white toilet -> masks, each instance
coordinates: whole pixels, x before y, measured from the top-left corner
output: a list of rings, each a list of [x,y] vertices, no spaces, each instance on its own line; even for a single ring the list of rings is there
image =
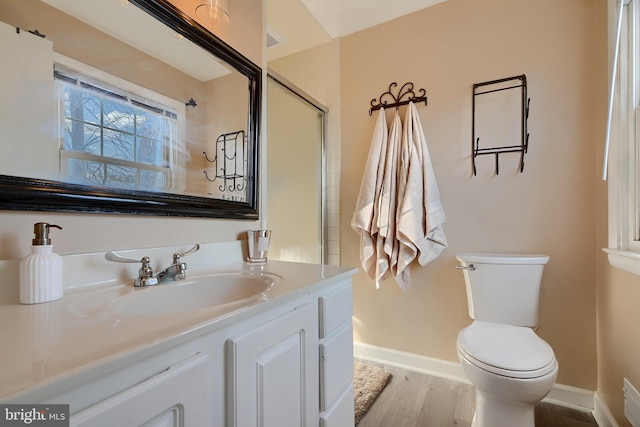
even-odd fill
[[[523,255],[466,253],[456,256],[461,264],[458,268],[463,270],[466,286],[469,314],[474,322],[459,332],[457,340],[457,351],[465,373],[476,389],[476,409],[472,427],[534,427],[534,406],[548,394],[556,380],[558,369],[558,364],[552,348],[530,328],[537,325],[540,283],[544,266],[550,259],[544,255]]]

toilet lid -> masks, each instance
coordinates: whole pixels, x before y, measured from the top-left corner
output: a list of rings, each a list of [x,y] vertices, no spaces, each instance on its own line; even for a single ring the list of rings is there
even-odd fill
[[[535,378],[551,372],[557,365],[552,348],[529,328],[482,321],[476,321],[461,331],[458,336],[458,348],[469,361],[485,369],[500,375],[516,378]]]

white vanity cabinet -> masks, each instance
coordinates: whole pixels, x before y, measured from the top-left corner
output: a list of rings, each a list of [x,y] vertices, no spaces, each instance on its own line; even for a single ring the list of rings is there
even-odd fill
[[[248,427],[257,426],[290,427],[317,426],[318,378],[317,323],[316,311],[310,302],[239,336],[230,338],[227,343],[227,427]]]
[[[342,427],[354,425],[354,405],[352,381],[353,377],[353,330],[352,325],[353,301],[351,281],[344,281],[335,286],[319,292],[317,298],[319,320],[320,392],[320,427]]]
[[[270,262],[270,267],[284,278],[263,301],[223,315],[209,317],[206,311],[155,316],[109,317],[78,317],[75,310],[77,301],[88,301],[83,294],[76,299],[67,295],[60,301],[56,315],[68,318],[69,334],[53,337],[59,340],[68,339],[59,349],[70,349],[67,357],[54,360],[69,365],[65,373],[24,391],[0,398],[6,403],[70,404],[70,427],[350,427],[354,424],[352,379],[353,372],[352,316],[353,308],[351,277],[353,271],[340,267]],[[83,351],[106,342],[98,359],[86,359],[83,365],[73,364],[79,344],[92,340],[92,346],[79,349]],[[56,367],[52,358],[45,360],[47,370]],[[119,335],[130,331],[132,335],[119,340]],[[102,334],[97,332],[95,324],[103,325]],[[30,307],[12,307],[23,312]]]
[[[227,340],[227,427],[298,427],[302,426],[345,427],[354,425],[353,376],[353,333],[352,324],[353,302],[351,280],[346,280],[314,293],[313,301],[247,332]]]

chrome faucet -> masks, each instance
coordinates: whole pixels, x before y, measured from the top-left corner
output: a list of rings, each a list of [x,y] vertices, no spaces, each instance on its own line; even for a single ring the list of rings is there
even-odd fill
[[[137,259],[124,257],[112,251],[106,252],[105,257],[109,261],[125,263],[135,263],[140,262],[142,265],[134,282],[134,287],[140,287],[151,286],[172,281],[183,280],[187,277],[185,273],[188,265],[180,259],[196,252],[200,249],[200,245],[196,244],[193,248],[183,253],[173,253],[173,263],[168,267],[164,269],[154,277],[152,268],[150,265],[150,258],[145,256],[141,259]]]
[[[179,253],[173,253],[173,264],[158,273],[156,277],[159,283],[164,283],[170,281],[184,280],[186,277],[185,271],[187,268],[187,264],[180,261],[181,257],[185,257],[198,251],[200,247],[198,243],[188,251],[181,254]]]

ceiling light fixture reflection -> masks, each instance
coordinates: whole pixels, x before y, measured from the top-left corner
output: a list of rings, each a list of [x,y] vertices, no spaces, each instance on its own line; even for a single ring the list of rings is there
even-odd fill
[[[197,6],[196,11],[196,15],[202,22],[211,27],[219,29],[224,28],[230,25],[231,20],[228,8],[228,0],[206,0],[205,2]]]

